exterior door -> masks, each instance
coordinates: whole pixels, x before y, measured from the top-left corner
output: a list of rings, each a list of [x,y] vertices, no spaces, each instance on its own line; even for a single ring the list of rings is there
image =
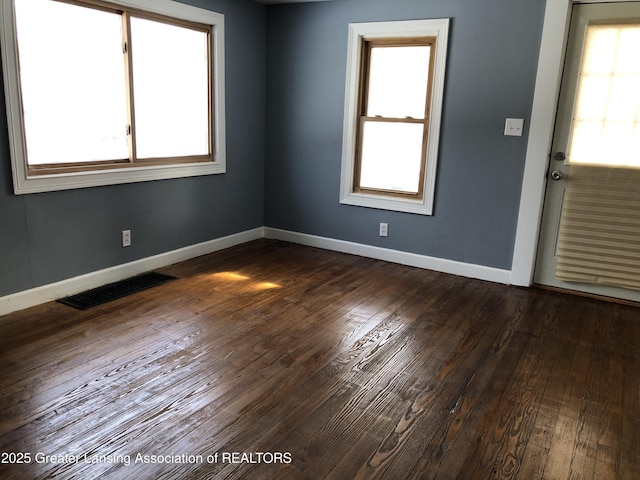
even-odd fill
[[[534,281],[540,284],[593,294],[640,301],[640,2],[602,4],[578,4],[573,7],[572,17],[549,167],[546,193]]]

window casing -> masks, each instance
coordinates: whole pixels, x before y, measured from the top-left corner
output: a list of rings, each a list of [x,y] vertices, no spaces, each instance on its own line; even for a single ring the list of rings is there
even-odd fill
[[[396,22],[350,24],[341,185],[340,203],[429,215],[432,213],[448,32],[448,19]]]
[[[106,64],[115,47],[121,56],[121,64],[112,58],[109,68],[98,74],[100,78],[122,75],[121,84],[96,82],[98,92],[81,92],[82,85],[90,84],[91,71],[75,85],[73,75],[63,76],[72,69],[53,64],[48,67],[60,79],[60,91],[66,81],[74,86],[60,96],[70,98],[68,110],[58,101],[46,102],[57,89],[46,85],[38,99],[38,59],[29,61],[27,44],[22,37],[27,30],[24,11],[25,0],[0,0],[2,31],[2,56],[15,193],[25,193],[221,173],[226,171],[224,101],[224,17],[217,13],[165,0],[116,0],[105,2],[98,0],[44,0],[43,4],[87,19],[96,18],[110,25],[105,33],[95,35],[96,47],[83,51],[82,41],[77,39],[69,48],[59,48],[61,65],[73,66],[74,54],[79,60],[98,56],[97,63]],[[99,44],[106,37],[111,41],[106,55]],[[70,30],[88,28],[78,20]],[[66,111],[77,106],[77,114],[65,117]],[[49,118],[41,103],[51,103]],[[190,60],[184,60],[192,50],[198,53]],[[35,121],[39,115],[44,119],[38,127]],[[115,28],[120,28],[121,41],[116,36]],[[92,131],[87,125],[93,122],[98,126]],[[45,76],[42,83],[56,80]],[[171,41],[162,43],[163,37],[170,37]],[[92,135],[97,145],[90,145]],[[91,43],[87,34],[84,43]],[[63,126],[56,131],[57,122]]]

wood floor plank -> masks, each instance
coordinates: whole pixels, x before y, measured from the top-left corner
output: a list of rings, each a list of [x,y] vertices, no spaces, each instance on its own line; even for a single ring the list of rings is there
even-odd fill
[[[367,464],[362,466],[358,474],[361,478],[378,477],[390,470],[395,472],[402,468],[411,466],[411,462],[407,463],[406,458],[410,457],[422,459],[429,455],[422,447],[414,451],[414,446],[431,445],[441,421],[446,422],[446,418],[461,407],[464,388],[470,383],[475,374],[475,369],[459,368],[467,359],[472,365],[475,359],[483,357],[486,353],[483,337],[496,335],[496,331],[485,327],[482,322],[478,322],[478,312],[483,311],[476,302],[467,302],[460,307],[462,315],[458,318],[466,318],[465,328],[458,337],[447,333],[447,339],[456,339],[449,350],[437,367],[433,375],[423,387],[416,397],[398,419],[392,431],[389,432],[376,453]],[[402,474],[403,478],[409,478],[416,473],[409,468]],[[418,442],[411,442],[413,437],[418,437]]]
[[[440,474],[445,478],[460,470],[470,459],[464,457],[475,448],[478,439],[472,434],[483,427],[479,422],[486,414],[486,409],[491,407],[491,401],[483,398],[487,386],[492,379],[495,383],[495,370],[504,362],[515,365],[524,347],[524,337],[514,337],[527,304],[526,297],[510,305],[498,305],[491,303],[487,305],[498,318],[504,317],[505,323],[495,322],[495,331],[491,333],[493,338],[485,344],[479,341],[473,350],[467,354],[466,365],[466,377],[468,381],[458,383],[457,399],[452,408],[443,413],[443,420],[437,426],[437,431],[431,440],[417,453],[420,457],[411,474],[416,478],[437,478]],[[467,351],[460,348],[461,353]],[[505,358],[508,353],[512,355]]]
[[[490,479],[623,479],[640,477],[640,309],[553,292],[511,287],[271,240],[260,240],[160,269],[178,280],[83,312],[53,302],[0,317],[0,452],[0,478],[203,479]],[[9,454],[29,453],[29,463],[10,462]]]
[[[576,346],[569,343],[555,342],[554,347],[559,352],[549,373],[549,377],[543,395],[531,436],[528,442],[520,470],[520,476],[527,479],[540,480],[550,477],[546,469],[548,463],[556,426],[561,419],[560,414],[563,402],[568,400],[568,396],[564,395],[564,389],[568,378],[572,378],[573,359],[576,354]]]

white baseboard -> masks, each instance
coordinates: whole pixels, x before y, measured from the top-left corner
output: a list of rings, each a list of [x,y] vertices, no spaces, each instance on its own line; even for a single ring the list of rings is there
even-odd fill
[[[268,238],[391,262],[456,275],[499,283],[509,284],[511,275],[510,271],[378,247],[300,233],[267,227],[262,227],[179,249],[61,281],[9,295],[0,298],[0,316],[19,310],[61,298],[137,275],[142,273],[261,238]]]
[[[511,271],[455,261],[362,244],[288,231],[273,228],[265,227],[265,237],[335,251],[362,256],[415,267],[466,277],[506,284],[510,283]]]
[[[6,296],[0,298],[0,315],[6,314],[43,303],[61,298],[137,275],[149,271],[254,240],[264,237],[264,227],[254,229],[175,250],[139,260],[90,273]]]

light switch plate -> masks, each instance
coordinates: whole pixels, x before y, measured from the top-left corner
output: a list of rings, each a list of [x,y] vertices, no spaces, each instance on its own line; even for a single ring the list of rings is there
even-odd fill
[[[524,119],[507,118],[505,123],[505,127],[504,136],[522,136],[523,134]]]

